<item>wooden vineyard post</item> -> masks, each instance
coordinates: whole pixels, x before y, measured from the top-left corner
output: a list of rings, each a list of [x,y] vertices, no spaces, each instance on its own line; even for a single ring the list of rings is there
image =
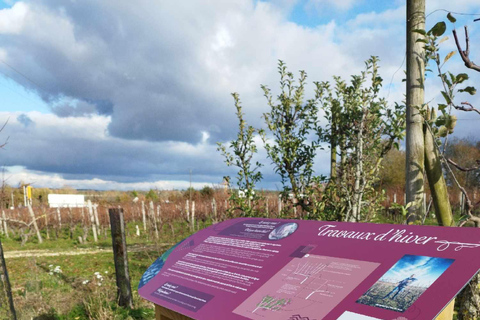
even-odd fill
[[[93,212],[92,204],[90,200],[88,200],[88,211],[92,228],[94,238],[94,242],[98,242],[97,232],[95,220]]]
[[[61,230],[62,228],[62,224],[61,215],[60,208],[57,207],[57,217],[59,225],[59,229]],[[82,221],[83,223],[83,220]]]
[[[150,210],[149,214],[151,218],[152,220],[153,218],[153,222],[155,233],[156,239],[160,238],[159,237],[159,234],[157,224],[157,219],[155,214],[153,201],[150,201],[149,206],[149,210]]]
[[[215,198],[212,199],[212,204],[213,216],[212,223],[217,223],[218,221],[217,210],[217,206]]]
[[[130,281],[125,233],[125,229],[123,213],[123,209],[119,208],[109,208],[109,214],[111,226],[112,242],[116,277],[117,291],[117,297],[118,305],[124,307],[132,308],[133,306],[132,294]]]
[[[195,201],[192,201],[191,218],[191,229],[193,233],[195,230]]]
[[[3,247],[1,241],[0,242],[0,253],[1,273],[2,275],[1,280],[3,283],[3,287],[5,294],[6,294],[9,306],[9,318],[7,319],[15,320],[17,319],[15,310],[14,305],[12,292],[10,283],[6,264],[4,256]]]
[[[93,209],[95,221],[96,227],[100,234],[100,230],[101,228],[98,216],[98,212],[97,210],[98,204],[94,203],[96,204],[93,204]]]
[[[32,208],[30,203],[28,203],[28,211],[32,220],[32,223],[36,232],[38,240],[40,244],[43,243],[43,240],[37,225],[35,215]]]
[[[4,210],[2,210],[3,227],[5,234],[6,238],[9,238],[8,227],[6,219],[6,216]]]
[[[143,200],[141,203],[142,219],[144,232],[148,231],[147,230],[146,221],[146,219],[145,204]]]

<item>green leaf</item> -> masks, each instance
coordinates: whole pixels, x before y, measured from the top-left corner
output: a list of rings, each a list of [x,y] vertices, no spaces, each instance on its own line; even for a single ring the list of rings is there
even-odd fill
[[[455,53],[456,55],[456,51],[451,51],[449,54],[448,53],[444,59],[443,63],[447,62]]]
[[[445,104],[438,104],[438,109],[441,111],[447,108],[447,105]]]
[[[455,19],[451,13],[448,13],[447,16],[448,20],[452,23],[455,23],[456,21],[456,17]]]
[[[423,29],[413,29],[412,32],[417,33],[424,35],[425,35],[427,34],[425,30]]]
[[[444,34],[446,30],[446,23],[442,21],[435,24],[435,26],[428,32],[431,32],[433,35],[438,37]]]
[[[426,39],[420,38],[416,40],[416,44],[417,42],[421,42],[427,44],[428,42]]]
[[[463,89],[460,89],[457,91],[462,92],[466,92],[470,94],[470,95],[474,95],[476,94],[476,90],[475,88],[471,86],[467,86],[467,87]]]
[[[469,79],[469,78],[468,74],[464,73],[461,73],[456,76],[456,81],[457,83],[461,83],[464,82],[464,81]]]
[[[447,103],[447,104],[451,104],[452,103],[450,98],[447,94],[446,92],[442,91],[441,92],[444,98]]]

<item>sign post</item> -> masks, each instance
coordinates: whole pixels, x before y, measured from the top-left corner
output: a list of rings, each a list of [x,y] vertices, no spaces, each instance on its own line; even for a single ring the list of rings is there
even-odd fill
[[[248,319],[261,320],[401,320],[451,319],[453,311],[452,300],[480,269],[480,230],[473,228],[456,228],[348,223],[251,218],[239,218],[220,223],[200,231],[170,249],[146,271],[140,282],[139,295],[156,304],[157,320],[219,319],[240,320]]]

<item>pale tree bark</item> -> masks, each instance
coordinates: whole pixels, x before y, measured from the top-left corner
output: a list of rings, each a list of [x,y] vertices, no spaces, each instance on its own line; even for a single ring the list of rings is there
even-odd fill
[[[406,149],[407,158],[406,165],[406,190],[407,204],[410,203],[408,211],[407,223],[412,223],[420,219],[424,213],[423,205],[424,189],[424,157],[425,153],[423,129],[423,119],[420,110],[423,106],[424,100],[424,82],[425,66],[424,57],[425,53],[424,44],[416,41],[421,37],[421,34],[411,31],[417,29],[425,29],[425,0],[407,0],[407,126]]]
[[[31,224],[33,224],[38,240],[38,241],[40,244],[43,243],[43,240],[37,224],[35,215],[33,210],[29,202],[28,205],[28,211],[32,220]]]
[[[359,222],[361,215],[361,209],[363,194],[361,191],[361,187],[363,175],[363,142],[364,137],[363,133],[364,125],[366,117],[366,111],[364,108],[363,111],[359,129],[358,131],[357,140],[356,150],[355,179],[354,185],[353,196],[352,213],[349,220],[351,222]]]
[[[332,181],[336,181],[335,180],[337,176],[337,138],[338,140],[337,133],[337,111],[332,105],[332,113],[330,139],[331,156],[330,165],[330,177]]]
[[[476,320],[480,318],[480,310],[479,306],[480,288],[479,284],[480,282],[480,276],[478,273],[467,286],[466,286],[458,297],[460,307],[458,313],[457,318],[460,320]]]
[[[425,169],[434,204],[436,218],[440,226],[454,226],[454,221],[448,195],[448,191],[441,164],[439,150],[435,144],[433,135],[427,123],[425,131]]]
[[[412,30],[419,29],[425,30],[425,0],[407,0],[407,53],[406,51],[407,69],[406,100],[407,107],[406,124],[407,129],[406,134],[406,202],[410,205],[408,212],[407,223],[412,223],[419,220],[424,214],[423,204],[424,190],[424,144],[423,119],[420,110],[423,106],[424,102],[424,75],[425,71],[424,56],[425,52],[423,43],[416,41],[421,37],[421,33],[412,32]]]

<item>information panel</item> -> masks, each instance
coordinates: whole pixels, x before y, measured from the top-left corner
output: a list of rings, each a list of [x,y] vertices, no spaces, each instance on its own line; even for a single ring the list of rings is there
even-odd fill
[[[284,320],[415,320],[434,319],[451,300],[480,269],[480,230],[475,228],[459,228],[288,220],[252,218],[237,218],[220,223],[200,231],[170,249],[146,271],[140,282],[139,293],[143,298],[197,320],[227,319]]]

